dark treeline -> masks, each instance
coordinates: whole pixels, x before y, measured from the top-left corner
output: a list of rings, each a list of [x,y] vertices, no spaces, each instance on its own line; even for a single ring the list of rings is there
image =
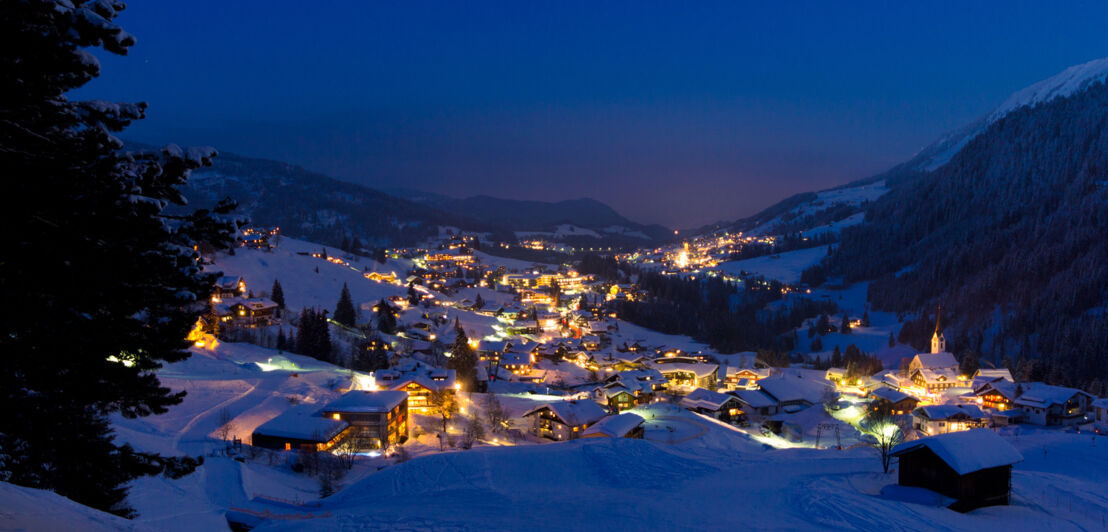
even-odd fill
[[[795,344],[795,336],[784,334],[804,323],[806,319],[824,312],[834,312],[834,303],[814,301],[806,298],[794,298],[774,310],[765,310],[768,304],[782,299],[782,286],[777,281],[765,284],[749,282],[739,286],[712,277],[694,280],[651,273],[641,273],[637,286],[650,295],[646,301],[623,301],[615,305],[620,317],[638,325],[670,334],[688,335],[723,353],[765,349],[783,351],[792,349]]]
[[[1108,374],[1108,315],[1104,312],[1108,283],[1108,240],[1103,237],[1108,218],[1108,90],[1102,82],[1078,94],[1014,112],[989,127],[942,168],[893,189],[869,208],[865,224],[844,231],[840,248],[807,278],[841,277],[847,282],[874,279],[868,296],[876,308],[921,316],[942,302],[952,349],[977,351],[994,364],[1007,360],[1037,360],[1035,374],[1052,383],[1084,388],[1102,394]]]
[[[862,351],[854,344],[849,344],[844,353],[836,346],[830,356],[826,359],[817,356],[814,362],[815,369],[825,370],[833,367],[846,369],[846,378],[865,377],[871,376],[883,370],[883,363],[873,354],[868,354]]]
[[[820,233],[812,237],[805,238],[797,232],[785,235],[773,244],[759,243],[746,244],[738,251],[730,254],[730,260],[740,260],[804,249],[827,245],[837,241],[837,233],[831,232]]]

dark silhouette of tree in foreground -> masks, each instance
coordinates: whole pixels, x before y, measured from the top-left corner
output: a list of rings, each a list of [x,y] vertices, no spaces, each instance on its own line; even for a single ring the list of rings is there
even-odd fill
[[[79,2],[30,0],[0,3],[0,95],[0,165],[5,177],[0,234],[6,249],[0,264],[0,324],[4,371],[0,372],[0,396],[6,408],[0,419],[0,477],[16,484],[52,490],[83,504],[125,516],[135,513],[125,505],[128,482],[140,475],[160,473],[178,477],[196,467],[197,461],[143,453],[114,441],[108,417],[116,413],[129,418],[162,413],[185,396],[161,386],[154,372],[164,363],[188,358],[186,335],[203,312],[216,274],[202,272],[197,247],[204,242],[220,249],[230,246],[235,223],[225,218],[235,206],[226,200],[212,210],[187,211],[180,189],[191,170],[210,163],[214,149],[187,150],[171,145],[157,152],[124,152],[122,142],[110,134],[143,117],[145,104],[68,100],[64,94],[99,76],[99,64],[88,48],[124,55],[135,39],[112,23],[124,4],[114,0]]]

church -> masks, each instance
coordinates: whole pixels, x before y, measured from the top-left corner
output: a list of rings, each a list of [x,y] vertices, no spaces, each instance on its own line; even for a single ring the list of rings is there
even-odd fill
[[[960,374],[960,368],[959,364],[953,355],[947,351],[946,340],[941,327],[941,306],[932,338],[930,353],[920,353],[913,358],[908,369],[909,377],[914,384],[924,390],[930,395],[938,394],[950,388],[968,386],[964,376]]]

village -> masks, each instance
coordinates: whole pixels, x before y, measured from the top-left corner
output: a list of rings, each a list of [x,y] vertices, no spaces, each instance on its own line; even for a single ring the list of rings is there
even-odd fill
[[[1003,436],[1029,432],[1102,434],[1108,432],[1108,400],[1074,389],[1014,380],[1009,370],[982,368],[966,375],[947,347],[941,324],[936,323],[929,352],[912,354],[870,375],[854,364],[819,370],[813,362],[776,367],[752,352],[721,354],[691,339],[658,333],[618,319],[608,302],[646,297],[632,282],[612,284],[575,270],[571,264],[551,265],[502,258],[473,249],[474,237],[447,235],[423,248],[390,250],[382,262],[279,236],[277,229],[251,231],[233,255],[213,254],[206,258],[222,272],[207,311],[190,337],[196,357],[233,361],[237,369],[317,381],[280,407],[233,409],[206,412],[209,444],[187,448],[247,462],[258,461],[302,477],[294,491],[298,504],[310,502],[312,490],[324,498],[383,467],[419,457],[479,448],[528,446],[597,438],[640,439],[669,445],[704,439],[718,430],[769,449],[809,449],[827,452],[868,449],[875,464],[899,461],[899,475],[889,481],[941,494],[950,508],[963,511],[1010,502],[1013,470],[1024,458]],[[230,510],[240,521],[256,523],[272,497],[249,497]],[[328,345],[324,353],[310,350],[320,327],[322,322]],[[161,376],[174,383],[172,370]]]

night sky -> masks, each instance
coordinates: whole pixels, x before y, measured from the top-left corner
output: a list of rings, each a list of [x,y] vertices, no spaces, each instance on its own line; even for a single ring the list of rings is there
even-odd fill
[[[874,174],[904,160],[942,134],[986,113],[1009,93],[1073,65],[1108,55],[1108,3],[996,2],[921,3],[878,2],[695,3],[694,8],[630,3],[506,2],[501,4],[339,1],[199,1],[131,0],[119,23],[139,39],[128,58],[102,57],[103,76],[75,96],[151,103],[147,119],[122,133],[123,139],[211,146],[244,155],[285,160],[343,179],[379,188],[416,188],[458,196],[485,194],[509,198],[554,200],[593,196],[635,220],[684,228],[749,215],[792,193],[829,187]]]

